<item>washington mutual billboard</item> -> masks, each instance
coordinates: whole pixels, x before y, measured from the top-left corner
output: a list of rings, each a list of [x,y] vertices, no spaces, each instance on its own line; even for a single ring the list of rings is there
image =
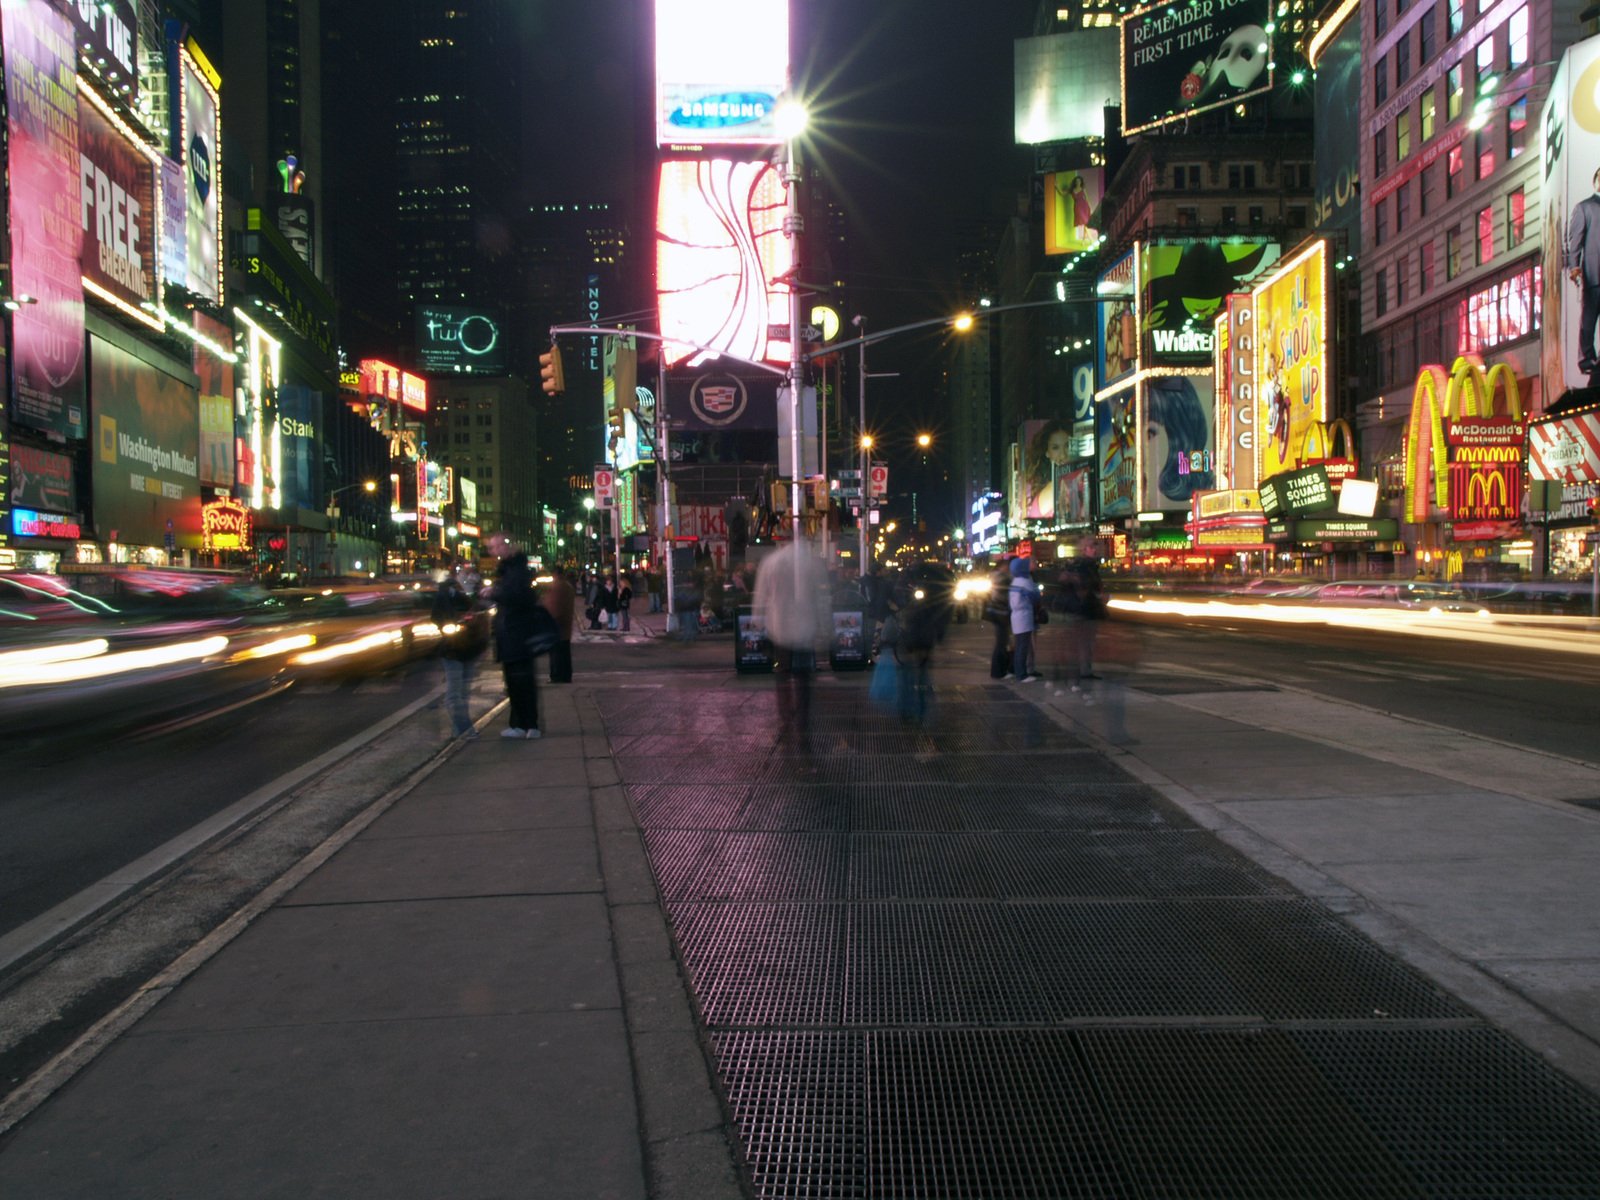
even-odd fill
[[[1273,23],[1271,0],[1191,0],[1180,4],[1163,3],[1136,9],[1122,19],[1123,133],[1131,134],[1268,91],[1272,85],[1272,52],[1267,27]]]

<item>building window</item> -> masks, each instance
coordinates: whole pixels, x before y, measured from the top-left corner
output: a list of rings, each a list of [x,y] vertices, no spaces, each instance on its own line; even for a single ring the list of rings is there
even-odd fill
[[[1261,226],[1264,222],[1264,210],[1263,206],[1257,205],[1250,205],[1248,208],[1248,216],[1250,225],[1254,227]]]
[[[1418,193],[1419,217],[1426,217],[1429,207],[1429,196],[1434,184],[1433,169],[1431,165],[1420,171],[1418,179]]]
[[[1421,140],[1425,142],[1431,139],[1435,135],[1436,121],[1436,91],[1432,87],[1423,93],[1421,100],[1420,121],[1420,132]]]
[[[1308,211],[1304,205],[1292,205],[1287,207],[1287,223],[1291,228],[1302,229],[1306,227]]]
[[[1527,149],[1527,130],[1528,126],[1527,97],[1521,96],[1507,108],[1507,161],[1518,158]]]
[[[1430,8],[1423,16],[1417,25],[1419,45],[1419,65],[1424,66],[1432,59],[1437,49],[1436,40],[1436,8]]]
[[[1254,190],[1257,185],[1257,172],[1255,164],[1246,164],[1230,163],[1227,168],[1228,188],[1233,191],[1246,190]]]
[[[1419,260],[1420,290],[1423,295],[1431,294],[1434,284],[1434,243],[1430,240],[1423,242],[1419,250]]]
[[[1457,195],[1464,183],[1464,148],[1458,143],[1450,148],[1446,157],[1446,198],[1452,198]]]
[[[1491,93],[1493,89],[1488,81],[1494,74],[1494,39],[1492,35],[1484,38],[1478,45],[1475,52],[1476,80],[1475,95],[1481,98]]]
[[[1374,11],[1374,30],[1375,38],[1381,38],[1386,34],[1388,26],[1388,17],[1386,6],[1381,1],[1372,6]]]
[[[1464,101],[1464,66],[1458,63],[1448,69],[1446,76],[1447,108],[1447,121],[1452,121],[1459,117],[1463,109]]]
[[[1481,266],[1491,261],[1495,255],[1494,242],[1494,212],[1492,206],[1486,206],[1477,213],[1477,264]]]
[[[1237,222],[1237,207],[1232,205],[1226,205],[1221,208],[1221,223],[1225,226],[1234,226]]]
[[[1446,231],[1446,280],[1454,279],[1460,272],[1460,237],[1458,228],[1451,228]]]
[[[1172,185],[1175,190],[1199,190],[1201,186],[1201,167],[1196,164],[1174,164]]]
[[[1496,161],[1494,131],[1486,127],[1475,134],[1475,152],[1477,168],[1477,178],[1481,180],[1489,177],[1495,169]]]
[[[1518,187],[1507,196],[1507,243],[1508,249],[1524,240],[1526,207],[1524,188]]]
[[[1198,224],[1198,210],[1193,207],[1178,207],[1175,212],[1176,222],[1180,227],[1190,227]]]
[[[1388,94],[1388,64],[1386,58],[1380,58],[1374,68],[1374,101],[1376,105],[1380,105],[1386,101]]]
[[[1379,204],[1373,207],[1373,240],[1375,246],[1380,246],[1386,241],[1388,234],[1388,214],[1389,210],[1387,204]]]
[[[1453,38],[1460,34],[1464,26],[1466,4],[1466,0],[1447,0],[1447,38]]]
[[[1395,218],[1394,227],[1396,234],[1400,233],[1404,228],[1409,215],[1410,182],[1406,181],[1397,188],[1395,194]]]
[[[1395,127],[1396,149],[1396,163],[1402,161],[1409,156],[1411,149],[1411,114],[1409,110],[1404,110],[1397,117]]]
[[[1409,255],[1402,255],[1396,263],[1395,280],[1395,304],[1397,308],[1405,306],[1407,298],[1407,278],[1409,263]]]
[[[1387,130],[1374,136],[1374,175],[1379,178],[1386,173],[1388,169]]]
[[[1529,59],[1529,16],[1527,7],[1522,7],[1512,14],[1507,22],[1508,34],[1508,70],[1514,70],[1525,65]]]
[[[1397,88],[1404,85],[1410,74],[1409,30],[1401,33],[1394,44],[1395,83]]]
[[[1379,268],[1375,275],[1375,308],[1377,316],[1382,317],[1388,311],[1388,272],[1386,268]]]

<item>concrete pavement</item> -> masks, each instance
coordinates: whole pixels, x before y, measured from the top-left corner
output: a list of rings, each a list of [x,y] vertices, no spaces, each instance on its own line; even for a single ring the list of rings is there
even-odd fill
[[[667,704],[691,702],[678,669],[732,672],[726,637],[685,648],[667,640],[627,647],[638,665],[618,675],[587,675],[581,649],[573,688],[542,687],[543,739],[502,740],[503,712],[495,708],[477,742],[455,744],[167,972],[12,1100],[0,1120],[21,1119],[0,1144],[0,1193],[22,1197],[380,1196],[713,1197],[746,1195],[739,1144],[719,1096],[632,809],[594,700],[594,691],[653,687]],[[1111,664],[1095,704],[1037,683],[1012,687],[1225,840],[1427,974],[1586,1087],[1600,1093],[1600,939],[1595,923],[1600,813],[1574,802],[1600,798],[1600,770],[1251,681],[1206,678],[1146,657],[1132,673]],[[941,655],[939,687],[986,682],[985,634],[958,631]],[[859,675],[826,686],[863,688]]]

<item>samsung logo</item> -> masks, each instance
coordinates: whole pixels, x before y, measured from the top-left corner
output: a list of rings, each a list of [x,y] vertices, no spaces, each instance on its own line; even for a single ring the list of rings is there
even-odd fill
[[[766,119],[774,108],[775,98],[770,93],[730,92],[686,103],[672,113],[668,121],[676,127],[690,129],[714,129],[751,124]]]

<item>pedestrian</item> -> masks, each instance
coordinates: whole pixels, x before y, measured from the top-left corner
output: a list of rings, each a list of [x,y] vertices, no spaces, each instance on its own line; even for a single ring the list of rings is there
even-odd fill
[[[440,658],[445,678],[445,705],[451,724],[452,737],[475,741],[478,736],[470,715],[469,702],[476,662],[487,647],[489,639],[488,616],[476,604],[463,582],[468,568],[463,564],[453,569],[447,566],[434,598],[431,617],[441,636]]]
[[[1069,609],[1068,687],[1073,692],[1081,692],[1086,702],[1092,703],[1093,682],[1101,678],[1095,671],[1095,650],[1100,623],[1107,616],[1107,607],[1097,561],[1091,555],[1074,559],[1069,567]]]
[[[531,739],[541,738],[538,722],[537,684],[534,669],[534,655],[527,642],[535,630],[534,611],[537,607],[527,555],[518,550],[508,534],[500,531],[489,538],[489,548],[499,561],[493,586],[494,616],[493,629],[496,652],[500,661],[510,709],[508,728],[502,731],[501,737]]]
[[[617,609],[617,617],[616,626],[623,632],[629,632],[631,628],[631,619],[630,610],[634,593],[630,579],[626,575],[621,579],[616,601]]]
[[[542,591],[540,598],[542,604],[555,620],[558,628],[559,636],[550,653],[549,679],[552,684],[570,683],[572,679],[572,635],[575,622],[576,592],[574,585],[566,574],[557,571]]]
[[[1039,676],[1032,670],[1033,642],[1036,625],[1036,612],[1039,602],[1039,589],[1030,576],[1031,560],[1019,557],[1010,562],[1008,595],[1010,615],[1010,628],[1013,639],[1013,669],[1016,680],[1020,683],[1035,681]]]
[[[827,578],[825,568],[810,542],[802,538],[783,546],[764,560],[757,574],[753,613],[776,652],[778,703],[782,733],[802,752],[810,750],[810,713],[812,678],[816,670],[816,643],[824,624],[827,601]]]
[[[933,648],[942,635],[937,602],[924,586],[913,580],[901,585],[896,620],[898,631],[891,651],[897,663],[898,707],[902,721],[921,723],[925,720],[930,706],[931,688],[930,668]]]
[[[993,572],[989,594],[984,605],[984,619],[993,626],[994,640],[991,655],[990,676],[997,680],[1009,677],[1012,673],[1011,661],[1012,657],[1009,593],[1010,577],[1007,567],[1003,564]]]
[[[618,591],[615,575],[608,575],[599,586],[595,599],[596,623],[591,627],[612,630],[616,628],[618,608]]]

